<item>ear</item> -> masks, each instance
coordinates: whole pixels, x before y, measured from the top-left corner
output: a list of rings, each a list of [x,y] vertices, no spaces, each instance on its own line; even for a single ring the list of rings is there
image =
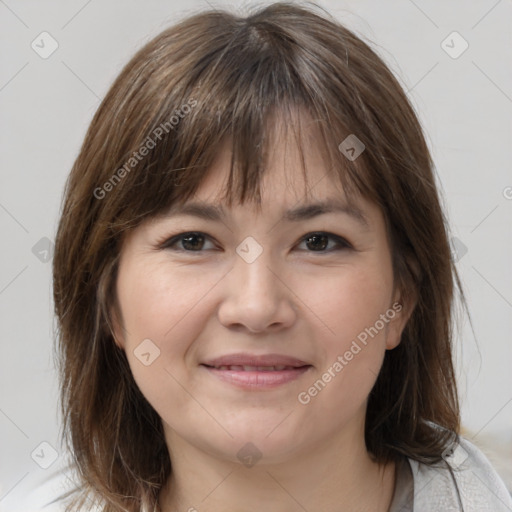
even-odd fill
[[[401,297],[401,294],[397,292],[390,307],[388,316],[390,320],[388,324],[386,340],[386,349],[391,350],[395,348],[399,345],[403,331],[417,303],[416,297]],[[392,312],[394,312],[394,315],[391,319]]]

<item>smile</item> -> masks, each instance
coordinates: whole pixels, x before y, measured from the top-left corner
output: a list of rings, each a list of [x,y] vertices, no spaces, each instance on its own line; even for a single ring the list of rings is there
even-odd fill
[[[290,366],[279,365],[277,366],[252,366],[230,365],[224,365],[220,366],[213,366],[212,368],[219,370],[245,371],[273,371],[292,370],[297,368]]]
[[[298,379],[312,367],[311,365],[297,366],[287,366],[283,365],[265,366],[231,365],[209,366],[204,364],[200,366],[205,369],[210,376],[224,383],[241,389],[253,391],[274,389],[275,388],[292,382]]]

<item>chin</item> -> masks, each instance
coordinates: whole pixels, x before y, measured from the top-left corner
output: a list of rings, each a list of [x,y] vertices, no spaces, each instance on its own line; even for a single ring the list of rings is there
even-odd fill
[[[279,416],[279,418],[269,416],[266,420],[260,419],[253,419],[247,422],[241,421],[232,424],[229,430],[234,438],[223,437],[222,441],[218,447],[229,460],[245,464],[245,457],[257,459],[259,464],[276,464],[284,462],[300,452],[304,448],[307,439],[311,440],[312,432],[308,436],[302,425],[299,430],[299,426],[285,420],[288,413]]]

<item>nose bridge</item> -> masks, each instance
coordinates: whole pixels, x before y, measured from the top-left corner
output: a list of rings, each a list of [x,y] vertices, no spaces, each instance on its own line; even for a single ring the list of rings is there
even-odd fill
[[[240,299],[255,302],[266,298],[267,301],[275,300],[276,296],[280,294],[275,278],[274,273],[269,269],[276,266],[271,250],[260,245],[256,246],[251,240],[247,242],[242,242],[237,249],[237,256],[235,260],[233,272],[233,277],[236,282],[232,288]]]
[[[254,241],[248,240],[245,246],[243,241],[237,249],[237,253],[232,270],[228,275],[228,284],[222,305],[219,309],[219,319],[225,326],[239,324],[243,325],[252,332],[288,325],[292,322],[295,314],[291,294],[287,288],[276,275],[279,271],[279,264],[273,256],[273,252],[259,245],[255,246]]]

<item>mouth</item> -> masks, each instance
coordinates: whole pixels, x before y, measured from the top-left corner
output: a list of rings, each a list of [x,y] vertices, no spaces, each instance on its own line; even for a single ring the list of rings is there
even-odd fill
[[[263,355],[234,354],[214,359],[201,364],[211,375],[226,383],[245,389],[255,390],[273,388],[286,384],[295,380],[311,369],[312,365],[301,360],[288,356],[275,354]]]
[[[292,370],[297,369],[297,367],[280,365],[272,366],[260,366],[238,365],[228,365],[214,366],[204,365],[211,368],[219,370],[242,371],[251,371],[266,372],[273,371]]]

